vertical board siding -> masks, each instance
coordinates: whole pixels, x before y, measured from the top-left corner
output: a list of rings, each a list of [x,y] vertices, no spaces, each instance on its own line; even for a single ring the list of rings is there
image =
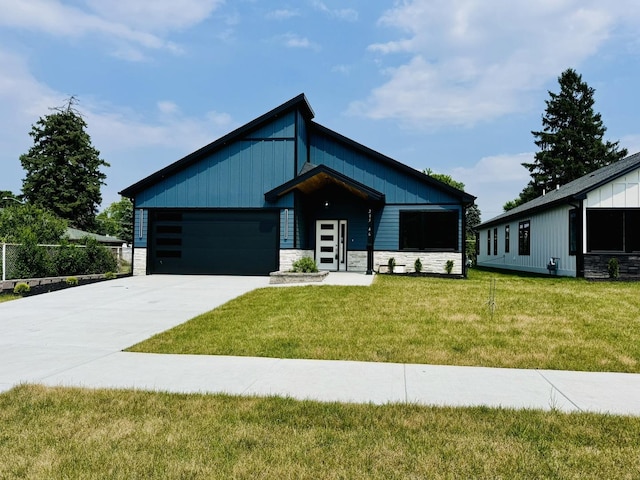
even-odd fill
[[[269,123],[247,135],[247,138],[256,139],[294,138],[295,134],[295,130],[296,112],[291,111],[281,117],[274,117]]]
[[[134,236],[133,234],[134,242],[134,247],[147,247],[148,229],[148,217],[149,213],[148,210],[142,209],[136,207],[134,211]],[[141,210],[143,211],[144,219],[142,226],[142,231],[141,233],[140,224],[141,220],[140,213]]]
[[[403,172],[332,139],[316,133],[310,133],[310,161],[315,164],[323,164],[379,191],[384,192],[388,203],[423,203],[439,204],[446,203],[459,203],[458,199],[441,190],[434,188]]]
[[[264,196],[265,192],[291,179],[293,174],[295,139],[280,139],[276,140],[261,140],[239,141],[228,146],[141,192],[135,200],[140,207],[196,207],[259,208],[265,205]]]
[[[640,208],[640,169],[637,169],[588,193],[585,204],[587,208]]]
[[[307,124],[302,114],[298,113],[297,118],[297,171],[293,172],[297,175],[300,170],[306,161],[308,161],[308,141]]]
[[[296,221],[295,210],[293,200],[293,193],[289,193],[279,200],[280,214],[280,248],[287,249],[295,248],[294,241],[294,234],[296,227]],[[285,210],[286,212],[288,209],[288,230],[284,231],[287,227]]]
[[[569,255],[569,210],[574,207],[566,205],[548,211],[512,220],[480,230],[480,253],[477,259],[478,266],[490,267],[538,273],[549,273],[547,266],[551,257],[559,258],[559,269],[558,274],[566,276],[576,276],[576,256]],[[530,220],[530,255],[519,255],[518,247],[519,231],[519,223],[526,220]],[[504,235],[505,225],[510,225],[510,252],[505,254]],[[493,254],[494,227],[498,229],[498,248],[497,255]],[[487,254],[487,231],[491,231],[491,254]]]

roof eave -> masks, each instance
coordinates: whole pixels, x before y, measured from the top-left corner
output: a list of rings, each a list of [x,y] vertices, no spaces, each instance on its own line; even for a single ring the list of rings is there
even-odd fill
[[[385,195],[380,192],[350,178],[324,165],[319,165],[273,189],[264,194],[266,202],[273,202],[282,196],[294,190],[301,184],[320,174],[324,174],[342,183],[346,184],[363,193],[369,201],[376,203],[384,203],[385,199]]]

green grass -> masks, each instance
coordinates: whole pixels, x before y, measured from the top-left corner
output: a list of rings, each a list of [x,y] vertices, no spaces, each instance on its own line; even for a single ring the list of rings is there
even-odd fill
[[[0,303],[21,298],[20,296],[10,293],[0,293]]]
[[[540,278],[471,270],[468,280],[390,276],[378,276],[371,287],[316,286],[258,289],[175,328],[132,347],[130,351],[349,360],[596,371],[640,372],[640,282],[596,282],[567,278]],[[489,309],[490,284],[495,279],[496,288],[494,313]]]
[[[113,479],[157,478],[284,479],[404,479],[441,478],[568,479],[636,478],[640,468],[640,418],[587,414],[472,408],[443,408],[396,405],[383,406],[303,402],[279,398],[243,398],[219,395],[175,395],[146,392],[68,389],[20,386],[0,396],[0,478],[48,479],[52,478]]]

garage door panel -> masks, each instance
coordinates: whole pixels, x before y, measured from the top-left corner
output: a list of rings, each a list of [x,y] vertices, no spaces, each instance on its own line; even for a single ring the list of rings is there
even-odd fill
[[[152,273],[266,275],[278,268],[278,213],[273,211],[186,211],[178,215],[168,215],[164,212],[152,218],[153,226],[151,265]]]

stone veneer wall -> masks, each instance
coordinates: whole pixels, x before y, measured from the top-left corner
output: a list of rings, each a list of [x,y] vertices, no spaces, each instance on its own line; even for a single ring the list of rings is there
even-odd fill
[[[367,266],[367,251],[347,251],[347,270],[355,272],[366,272]]]
[[[416,259],[419,258],[422,264],[422,273],[429,273],[446,274],[445,263],[451,259],[454,263],[451,275],[463,275],[463,267],[461,259],[461,254],[458,252],[404,252],[378,251],[374,253],[374,270],[378,272],[381,265],[386,272],[389,258],[394,257],[396,265],[405,265],[405,272],[415,272],[414,265]]]
[[[619,265],[619,279],[640,279],[640,255],[626,254],[585,254],[584,259],[584,276],[588,279],[596,279],[609,278],[608,267],[609,260],[614,257],[618,259]]]
[[[314,250],[287,249],[280,249],[279,258],[279,271],[290,271],[294,262],[304,257],[309,257],[314,258]]]
[[[381,265],[385,271],[389,258],[393,257],[396,261],[396,265],[405,265],[405,272],[413,272],[415,260],[420,257],[423,267],[422,272],[427,273],[433,273],[446,274],[445,265],[448,260],[452,260],[454,263],[452,274],[459,275],[463,275],[463,266],[461,262],[461,254],[458,252],[412,252],[376,251],[374,254],[374,271],[378,273]],[[365,272],[367,267],[367,251],[348,251],[347,271]]]
[[[135,276],[142,276],[147,274],[146,266],[147,264],[147,248],[134,248],[133,263],[133,269],[132,274]]]

